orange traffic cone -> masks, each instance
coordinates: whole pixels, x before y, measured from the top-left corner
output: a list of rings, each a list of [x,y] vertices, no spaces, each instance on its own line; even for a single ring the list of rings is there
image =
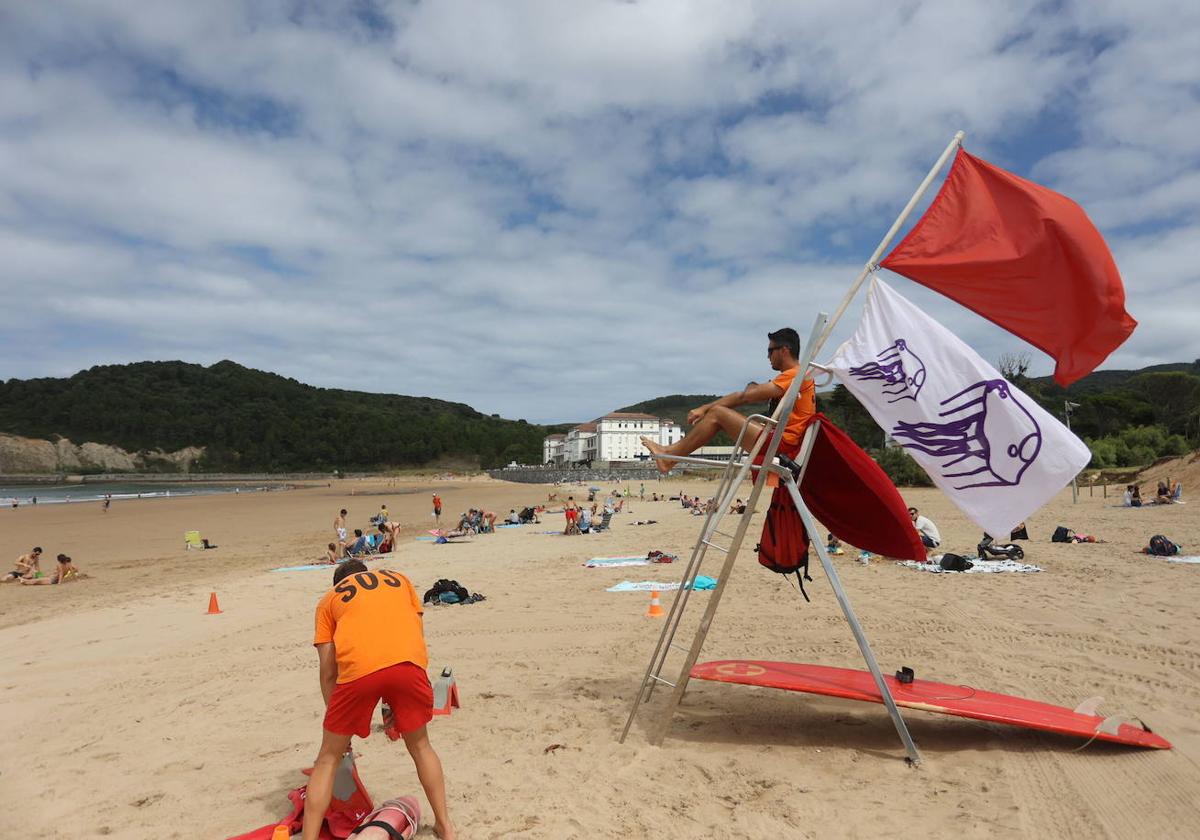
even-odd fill
[[[645,617],[661,617],[665,615],[665,612],[660,602],[658,591],[652,591],[651,602]]]
[[[284,824],[280,824],[275,827],[272,836],[272,840],[290,840],[292,835],[288,825]]]
[[[217,596],[215,592],[210,593],[210,599],[207,614],[211,615],[214,614],[219,614],[223,611],[219,608]]]

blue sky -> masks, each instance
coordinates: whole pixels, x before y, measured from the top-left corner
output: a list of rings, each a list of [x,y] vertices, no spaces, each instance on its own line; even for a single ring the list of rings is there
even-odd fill
[[[352,2],[64,2],[6,4],[0,27],[0,377],[60,376],[98,364],[154,359],[232,360],[322,386],[434,396],[533,421],[580,420],[666,393],[724,392],[765,376],[765,333],[788,324],[805,334],[817,309],[831,310],[938,153],[960,127],[971,152],[1072,196],[1084,206],[1112,246],[1139,329],[1104,367],[1130,367],[1200,358],[1200,269],[1195,255],[1200,237],[1200,11],[1194,3],[786,2]],[[1053,369],[1047,357],[950,302],[885,272],[888,281],[994,361],[1003,353],[1029,350],[1037,374]],[[826,357],[857,323],[857,305],[840,324]]]

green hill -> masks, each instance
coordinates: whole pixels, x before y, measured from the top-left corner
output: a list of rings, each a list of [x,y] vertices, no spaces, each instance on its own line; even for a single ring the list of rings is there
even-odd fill
[[[64,379],[9,380],[0,385],[0,432],[42,439],[66,437],[77,443],[87,441],[115,445],[128,450],[176,450],[190,445],[207,448],[200,469],[208,471],[249,471],[346,470],[414,466],[449,460],[476,462],[485,468],[516,462],[540,463],[545,427],[484,415],[467,405],[420,397],[371,394],[309,386],[294,380],[223,361],[208,367],[173,361],[95,367]]]
[[[652,399],[621,408],[615,411],[644,413],[672,420],[686,428],[686,419],[688,412],[699,406],[717,399],[722,395],[680,395],[676,394]],[[765,413],[767,406],[763,404],[742,406],[736,410],[746,415]]]

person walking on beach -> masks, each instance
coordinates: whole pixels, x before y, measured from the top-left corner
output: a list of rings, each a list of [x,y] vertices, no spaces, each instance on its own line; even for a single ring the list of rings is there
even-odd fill
[[[780,373],[768,383],[750,382],[743,390],[730,393],[713,402],[698,407],[689,412],[686,421],[693,427],[682,439],[667,447],[643,435],[641,442],[652,454],[687,456],[710,441],[722,430],[736,441],[747,418],[734,409],[738,406],[769,401],[768,413],[773,413],[778,402],[792,383],[799,369],[800,342],[798,333],[793,328],[784,328],[768,334],[767,356],[772,369]],[[804,378],[791,413],[787,419],[780,450],[786,454],[795,454],[807,425],[815,413],[815,383]],[[762,423],[752,422],[741,444],[749,451],[765,427]],[[660,459],[655,461],[659,472],[665,474],[675,465],[670,459]]]
[[[40,571],[40,557],[43,552],[42,547],[34,547],[31,551],[18,557],[15,562],[15,568],[4,576],[2,582],[10,582],[27,579],[34,579]]]
[[[334,523],[334,528],[339,544],[344,544],[348,535],[346,520],[348,512],[346,509],[341,509],[335,518]]]
[[[432,719],[433,691],[427,676],[428,656],[423,631],[421,602],[411,582],[404,575],[385,569],[370,572],[363,563],[352,560],[342,564],[333,575],[333,588],[322,597],[316,608],[314,644],[319,658],[320,685],[326,708],[321,746],[307,786],[302,840],[317,840],[330,802],[335,772],[355,735],[363,739],[369,736],[376,706],[382,698],[391,709],[394,728],[400,731],[435,817],[434,832],[444,840],[453,840],[456,834],[448,815],[443,771],[440,759],[429,741],[426,724]]]
[[[103,501],[102,512],[106,514],[109,510],[111,503],[111,494],[106,494]]]
[[[440,497],[437,493],[434,493],[432,498],[433,502],[433,514],[435,517],[435,521],[440,527],[440,518],[442,510],[442,501]]]

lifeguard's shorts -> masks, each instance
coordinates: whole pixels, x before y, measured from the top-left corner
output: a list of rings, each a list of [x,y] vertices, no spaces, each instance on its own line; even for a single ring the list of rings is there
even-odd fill
[[[356,735],[362,739],[369,736],[375,709],[381,698],[391,707],[397,731],[404,733],[411,732],[428,723],[432,717],[433,692],[426,671],[414,663],[404,662],[380,670],[346,683],[338,683],[330,698],[323,724],[324,730],[343,735]]]

